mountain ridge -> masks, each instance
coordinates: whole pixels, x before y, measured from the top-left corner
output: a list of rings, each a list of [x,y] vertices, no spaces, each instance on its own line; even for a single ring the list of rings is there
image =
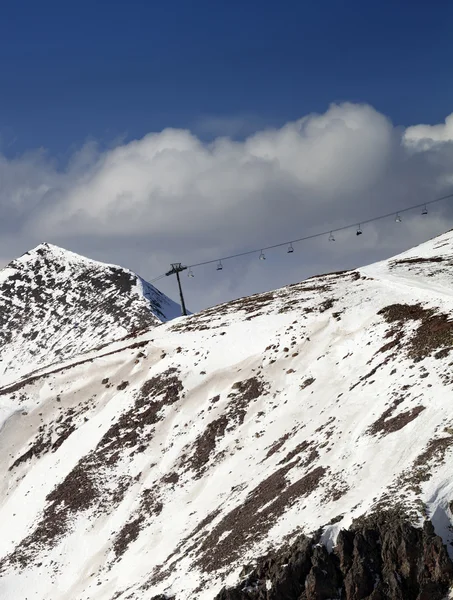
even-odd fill
[[[442,597],[451,583],[446,546],[451,552],[453,483],[449,466],[453,443],[451,352],[453,348],[453,299],[450,294],[453,235],[448,233],[397,257],[357,270],[323,275],[277,290],[237,300],[139,332],[83,356],[68,357],[57,372],[44,367],[32,380],[0,388],[2,427],[0,431],[0,515],[4,524],[0,545],[0,592],[7,598],[23,598],[22,590],[31,590],[30,599],[149,599],[161,594],[181,600],[210,600],[224,592],[223,599],[267,598],[277,600],[279,582],[302,585],[309,600],[332,598],[332,589],[318,587],[317,569],[333,568],[318,544],[341,562],[350,555],[334,553],[340,531],[348,531],[365,516],[389,513],[401,505],[411,527],[394,522],[393,534],[402,530],[395,559],[411,565],[432,557],[432,571],[396,569],[402,583],[392,582],[392,598],[411,600]],[[379,540],[389,540],[389,532],[364,525],[356,534],[343,534],[343,545],[350,539],[356,585],[385,577],[389,567],[373,572],[369,560],[359,576],[360,557],[378,557]],[[284,579],[285,561],[279,559],[269,568],[257,559],[288,544],[303,543],[303,535],[315,548],[292,580]],[[337,589],[347,600],[388,598],[372,586],[372,595],[353,595],[342,569]],[[404,551],[413,539],[414,553]],[[406,581],[411,593],[401,596]]]

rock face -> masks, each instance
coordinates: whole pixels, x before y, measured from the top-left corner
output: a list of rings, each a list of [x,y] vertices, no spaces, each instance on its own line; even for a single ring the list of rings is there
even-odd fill
[[[127,269],[94,261],[49,244],[44,243],[7,265],[0,273],[0,375],[2,383],[13,382],[18,376],[52,363],[66,359],[138,330],[158,325],[180,314],[178,306],[152,286]]]
[[[217,595],[216,600],[331,600],[335,599],[350,600],[443,600],[453,582],[453,565],[441,540],[435,533],[431,521],[426,521],[422,528],[416,528],[396,512],[384,512],[364,518],[349,529],[340,531],[334,550],[329,554],[325,546],[317,543],[316,539],[302,536],[291,546],[259,560],[256,567],[234,588],[224,589]]]

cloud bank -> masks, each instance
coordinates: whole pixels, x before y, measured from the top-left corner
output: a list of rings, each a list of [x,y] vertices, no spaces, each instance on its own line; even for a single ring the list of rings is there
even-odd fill
[[[446,118],[445,123],[432,126],[422,124],[410,127],[406,129],[403,140],[406,146],[416,150],[424,150],[432,148],[441,143],[453,142],[453,113]]]
[[[370,106],[346,103],[332,106],[323,114],[311,114],[277,128],[265,128],[238,142],[224,136],[206,144],[188,130],[169,129],[102,151],[91,141],[75,153],[63,169],[43,151],[30,152],[12,160],[0,155],[0,192],[1,228],[0,255],[5,262],[42,241],[49,241],[99,259],[124,264],[149,279],[165,271],[171,261],[197,262],[338,227],[435,198],[453,190],[453,113],[440,126],[415,125],[404,130],[394,127],[388,119]],[[197,270],[196,278],[187,282],[190,307],[196,309],[244,294],[271,288],[323,270],[354,266],[388,256],[453,226],[453,202],[435,206],[426,219],[408,214],[398,226],[392,219],[368,226],[359,243],[353,231],[338,234],[334,252],[326,239],[300,244],[290,259],[282,249],[269,253],[264,265],[254,257],[228,262],[220,276],[212,266]],[[171,281],[163,280],[162,290],[175,296]]]

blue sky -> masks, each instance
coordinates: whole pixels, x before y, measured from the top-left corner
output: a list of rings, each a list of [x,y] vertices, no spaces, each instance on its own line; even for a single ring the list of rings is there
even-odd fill
[[[397,125],[440,122],[451,112],[453,90],[451,24],[453,20],[453,4],[450,0],[416,1],[311,0],[301,1],[212,0],[128,1],[105,0],[72,2],[19,0],[3,4],[0,25],[0,130],[2,151],[9,156],[42,146],[61,159],[90,137],[108,145],[120,139],[132,139],[168,126],[190,128],[205,138],[224,133],[240,137],[265,125],[279,125],[314,111],[323,113],[331,102],[366,102],[388,116]]]
[[[2,5],[0,32],[0,266],[45,240],[102,261],[128,266],[149,280],[167,271],[171,262],[196,263],[352,224],[453,192],[453,76],[453,1],[317,0],[269,2],[252,0],[92,1],[77,2],[16,0]],[[317,273],[362,265],[394,254],[453,227],[452,202],[433,206],[427,218],[408,214],[396,230],[393,218],[369,226],[359,239],[348,229],[332,246],[326,238],[296,247],[290,261],[285,249],[269,252],[265,264],[253,255],[224,265],[221,276],[209,266],[197,269],[196,278],[185,281],[191,310],[243,295],[277,287]],[[164,292],[175,296],[174,282],[166,278],[158,282]]]

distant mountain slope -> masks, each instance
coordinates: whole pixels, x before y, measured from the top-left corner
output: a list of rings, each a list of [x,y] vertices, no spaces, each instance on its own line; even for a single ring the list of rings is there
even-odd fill
[[[0,597],[9,600],[148,600],[165,597],[187,600],[259,600],[441,600],[453,581],[453,569],[447,553],[453,541],[453,475],[453,301],[449,263],[453,258],[453,233],[448,233],[392,260],[358,270],[319,276],[275,291],[240,299],[163,325],[46,369],[26,380],[0,389],[0,522]]]
[[[12,381],[22,374],[56,361],[69,357],[125,335],[135,330],[157,325],[180,314],[178,306],[152,286],[127,269],[94,261],[52,245],[44,243],[12,262],[0,271],[0,382]]]

